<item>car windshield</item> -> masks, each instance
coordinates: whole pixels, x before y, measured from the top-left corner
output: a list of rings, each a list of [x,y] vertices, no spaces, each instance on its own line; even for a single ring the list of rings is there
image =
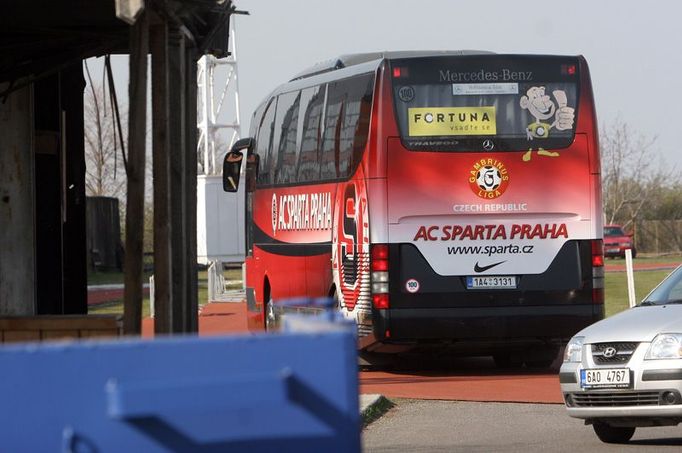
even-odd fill
[[[613,226],[609,226],[604,228],[604,236],[625,236],[625,234],[622,229],[621,227]]]
[[[668,275],[644,300],[640,305],[644,306],[653,305],[676,304],[682,304],[682,265]]]

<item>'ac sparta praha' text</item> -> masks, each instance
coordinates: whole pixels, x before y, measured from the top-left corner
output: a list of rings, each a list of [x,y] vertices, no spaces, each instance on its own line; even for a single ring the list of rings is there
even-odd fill
[[[277,231],[316,230],[325,229],[331,229],[332,223],[332,215],[331,192],[325,192],[323,193],[313,193],[281,195],[278,201],[276,195],[273,195],[273,228]]]
[[[512,239],[523,240],[568,238],[567,225],[563,223],[561,224],[534,224],[490,225],[468,225],[420,226],[417,231],[413,241],[428,241],[469,240],[485,240]]]

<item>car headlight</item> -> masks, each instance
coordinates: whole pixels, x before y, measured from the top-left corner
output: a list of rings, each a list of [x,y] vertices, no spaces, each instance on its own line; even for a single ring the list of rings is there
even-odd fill
[[[579,336],[571,338],[565,349],[564,362],[578,362],[578,363],[582,361],[582,352],[584,340],[584,337]]]
[[[658,334],[654,339],[649,347],[645,357],[646,360],[665,359],[677,359],[682,358],[682,334],[672,333],[667,333],[665,334]]]

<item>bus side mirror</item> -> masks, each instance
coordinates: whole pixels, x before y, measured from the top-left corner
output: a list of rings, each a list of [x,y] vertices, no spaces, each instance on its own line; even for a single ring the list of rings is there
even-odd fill
[[[235,142],[231,150],[226,155],[223,162],[223,189],[227,192],[237,192],[239,185],[241,165],[244,155],[243,151],[246,150],[247,156],[252,153],[253,143],[254,142],[252,138],[244,138]]]
[[[259,156],[254,153],[247,156],[246,167],[246,176],[247,186],[246,188],[248,192],[253,192],[255,189],[256,181],[258,176],[259,162]]]

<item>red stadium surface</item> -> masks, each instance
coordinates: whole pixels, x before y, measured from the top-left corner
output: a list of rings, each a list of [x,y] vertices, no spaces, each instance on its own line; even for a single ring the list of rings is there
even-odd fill
[[[413,366],[410,371],[360,371],[360,393],[377,393],[388,397],[447,400],[546,403],[561,403],[562,399],[557,374],[544,374],[521,368],[505,372],[495,369],[490,359],[455,359],[443,367],[428,366],[426,371],[420,370],[418,366]],[[215,335],[248,334],[245,303],[224,302],[226,303],[212,302],[202,308],[199,315],[199,335],[204,336]],[[100,291],[96,294],[89,292],[89,303],[96,303],[108,300],[122,298],[122,290],[116,291]],[[677,263],[638,263],[635,270],[674,269]],[[153,319],[147,317],[143,322],[143,337],[153,337]],[[606,263],[606,270],[616,272],[625,270],[624,260],[614,262],[610,261]]]
[[[408,372],[360,371],[360,393],[377,393],[389,397],[424,399],[479,401],[558,403],[562,402],[557,374],[540,374],[519,370],[507,375],[493,368],[490,361],[480,359],[477,361],[463,360],[460,367],[449,365],[448,371],[428,372],[412,371]],[[246,308],[244,303],[219,303],[215,302],[204,305],[199,317],[199,334],[203,336],[215,335],[248,334],[245,320]],[[153,337],[153,320],[148,318],[143,321],[143,337]]]

